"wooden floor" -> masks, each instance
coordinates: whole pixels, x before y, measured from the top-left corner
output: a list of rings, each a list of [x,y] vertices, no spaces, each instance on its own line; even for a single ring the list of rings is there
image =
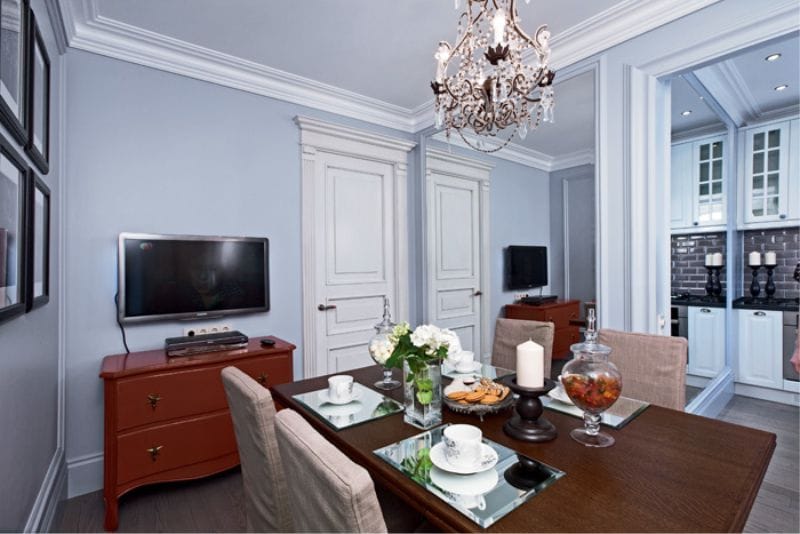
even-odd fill
[[[745,528],[745,532],[800,532],[800,417],[798,408],[791,406],[743,397],[735,396],[718,418],[728,422],[772,432],[777,435],[777,446]]]
[[[121,499],[119,532],[242,532],[245,527],[240,471],[235,469],[213,477],[191,482],[166,484],[135,490]],[[798,408],[744,397],[736,396],[718,417],[723,420],[776,433],[777,447],[745,528],[745,532],[800,532],[800,442],[800,414]],[[65,501],[60,507],[53,524],[54,532],[103,532],[103,512],[102,492],[98,491]]]

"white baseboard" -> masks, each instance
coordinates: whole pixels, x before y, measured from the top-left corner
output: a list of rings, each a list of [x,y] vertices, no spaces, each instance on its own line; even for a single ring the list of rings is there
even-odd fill
[[[746,384],[735,383],[735,394],[784,404],[796,406],[800,405],[800,394],[788,391],[759,387]]]
[[[716,417],[725,407],[734,395],[734,376],[733,371],[729,368],[725,368],[720,374],[709,383],[706,387],[686,408],[686,412],[711,418]]]
[[[63,448],[58,448],[53,456],[24,528],[24,532],[50,532],[52,523],[58,505],[66,496],[65,491],[67,475]]]
[[[103,453],[99,452],[71,459],[67,461],[68,480],[68,486],[67,497],[70,498],[99,490],[103,488]]]

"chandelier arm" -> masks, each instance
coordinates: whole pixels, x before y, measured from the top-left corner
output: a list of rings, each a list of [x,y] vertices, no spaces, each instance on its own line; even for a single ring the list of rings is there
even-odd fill
[[[515,128],[514,132],[500,145],[491,150],[487,150],[479,147],[470,142],[468,139],[458,127],[456,130],[459,134],[463,141],[471,148],[480,152],[487,153],[493,153],[503,149],[508,145],[516,132],[518,128]]]

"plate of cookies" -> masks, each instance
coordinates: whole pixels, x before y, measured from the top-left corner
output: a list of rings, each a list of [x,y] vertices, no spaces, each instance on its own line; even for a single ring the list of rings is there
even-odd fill
[[[472,381],[456,378],[444,389],[444,404],[454,412],[477,415],[482,419],[484,414],[496,413],[513,405],[514,399],[509,387],[488,378],[483,377]]]

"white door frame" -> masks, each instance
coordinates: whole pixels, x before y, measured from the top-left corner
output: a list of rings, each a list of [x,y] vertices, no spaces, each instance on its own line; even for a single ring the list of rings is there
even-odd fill
[[[400,321],[408,317],[409,295],[408,251],[407,167],[408,153],[416,146],[415,142],[386,136],[298,115],[295,120],[299,127],[302,158],[301,182],[302,250],[303,370],[303,378],[316,376],[316,342],[317,322],[320,316],[317,306],[319,298],[316,293],[315,266],[321,259],[315,257],[314,243],[316,237],[313,223],[315,212],[315,178],[317,154],[321,152],[347,156],[390,164],[394,170],[395,217],[394,222],[395,317]]]
[[[435,255],[434,244],[427,238],[432,218],[432,173],[479,182],[479,190],[480,280],[481,302],[480,335],[481,345],[479,354],[481,361],[489,361],[491,346],[488,336],[490,329],[490,315],[489,310],[491,302],[490,251],[490,220],[489,215],[491,170],[495,167],[490,164],[432,148],[426,148],[426,190],[425,194],[426,214],[424,228],[425,244],[424,277],[426,281],[424,297],[426,314],[424,321],[429,321],[429,315],[434,308],[431,278],[433,274],[431,267]]]

